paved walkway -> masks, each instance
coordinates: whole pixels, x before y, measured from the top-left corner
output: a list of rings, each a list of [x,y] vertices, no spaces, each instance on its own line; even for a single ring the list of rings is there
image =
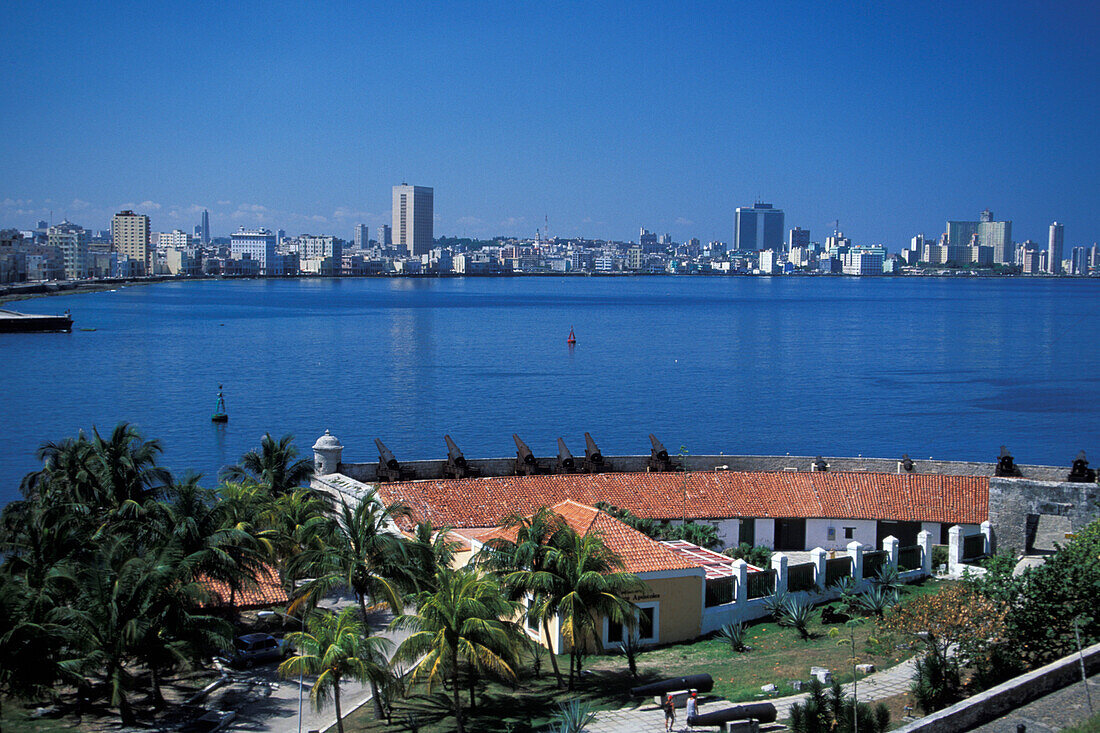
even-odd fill
[[[1080,724],[1095,714],[1100,714],[1100,675],[1094,675],[1088,679],[1091,696],[1092,711],[1090,712],[1084,686],[1078,677],[1075,682],[1019,708],[998,719],[971,730],[983,733],[1016,733],[1020,724],[1026,726],[1027,733],[1046,733],[1050,731],[1057,731]]]
[[[650,700],[633,707],[598,713],[596,719],[586,728],[591,733],[643,733],[649,731],[656,733],[664,730],[664,712]],[[858,680],[858,699],[862,702],[869,702],[904,693],[909,690],[914,672],[914,661],[910,659],[886,670],[874,673]],[[751,702],[770,702],[776,706],[778,720],[787,719],[791,706],[806,699],[807,693],[780,698],[762,698]],[[702,702],[699,712],[707,712],[745,703],[730,703],[723,701]],[[684,709],[678,709],[676,730],[688,731]],[[849,683],[842,686],[846,693],[851,694],[853,684]]]

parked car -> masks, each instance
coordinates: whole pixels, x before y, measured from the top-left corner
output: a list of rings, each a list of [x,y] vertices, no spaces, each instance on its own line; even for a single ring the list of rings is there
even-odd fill
[[[283,646],[279,640],[267,633],[251,633],[237,637],[234,641],[234,649],[231,661],[235,666],[250,668],[255,665],[281,660],[284,655]]]

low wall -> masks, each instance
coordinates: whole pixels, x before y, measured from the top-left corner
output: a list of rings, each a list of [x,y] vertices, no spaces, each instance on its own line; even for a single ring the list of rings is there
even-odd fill
[[[977,695],[897,729],[895,733],[907,733],[919,731],[923,733],[949,733],[966,730],[993,720],[1033,700],[1074,683],[1081,684],[1080,656],[1075,654],[1008,681]],[[1100,669],[1100,643],[1084,649],[1083,654],[1087,674],[1091,675]]]
[[[991,478],[989,493],[989,521],[996,529],[994,550],[1016,554],[1024,553],[1030,550],[1029,519],[1041,515],[1064,517],[1073,531],[1080,531],[1098,516],[1097,506],[1100,501],[1100,488],[1094,483],[1066,483],[1064,475],[1054,479],[1041,480],[1025,471],[1023,478]]]
[[[681,458],[673,457],[676,464],[693,471],[726,470],[740,472],[812,471],[815,458],[806,456],[766,456],[692,455]],[[927,474],[977,476],[994,476],[995,463],[930,460],[914,460],[913,473]],[[903,473],[899,460],[878,458],[824,457],[830,472]],[[481,477],[514,475],[515,458],[468,459],[469,464]],[[446,459],[401,462],[402,467],[413,471],[415,479],[442,479]],[[1070,470],[1062,467],[1019,465],[1024,478],[1038,481],[1063,481]],[[646,472],[649,455],[605,456],[613,472]],[[378,462],[346,463],[340,462],[339,472],[360,481],[371,482],[376,480]],[[549,474],[554,472],[556,456],[537,458],[539,474]],[[582,454],[574,457],[580,462],[584,460]]]

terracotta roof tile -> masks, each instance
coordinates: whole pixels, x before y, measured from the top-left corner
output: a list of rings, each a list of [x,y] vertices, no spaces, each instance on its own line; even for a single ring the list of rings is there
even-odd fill
[[[273,567],[264,565],[258,572],[255,579],[257,585],[239,590],[234,597],[228,584],[223,581],[200,577],[199,581],[211,593],[211,599],[208,603],[202,604],[204,608],[231,608],[230,598],[234,598],[233,608],[243,609],[267,608],[273,606],[284,605],[289,602],[288,595],[281,583],[277,572]]]
[[[689,473],[613,473],[418,481],[381,484],[379,491],[387,501],[399,501],[410,507],[414,521],[426,520],[456,528],[501,525],[511,516],[532,514],[540,508],[570,499],[588,506],[604,501],[643,517],[658,519],[713,519],[745,517],[874,519],[977,524],[988,518],[988,477],[909,474],[814,472],[697,472]]]

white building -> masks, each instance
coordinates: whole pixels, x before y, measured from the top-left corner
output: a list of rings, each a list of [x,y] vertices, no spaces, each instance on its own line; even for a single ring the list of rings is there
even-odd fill
[[[65,220],[58,225],[49,227],[47,231],[47,242],[49,246],[56,247],[61,251],[64,264],[65,279],[82,279],[88,277],[90,273],[88,258],[88,232],[81,227]]]
[[[777,267],[777,256],[775,251],[769,249],[760,252],[759,257],[759,270],[761,274],[770,275],[775,274]]]
[[[266,228],[254,229],[246,229],[242,226],[238,231],[231,234],[231,256],[237,260],[248,259],[258,263],[261,275],[281,275],[285,274],[283,258],[276,255],[276,235]]]
[[[885,258],[885,250],[881,247],[871,247],[855,246],[841,256],[843,275],[883,275],[883,266]]]
[[[356,249],[361,250],[367,249],[369,246],[369,238],[368,227],[363,224],[356,224],[354,230],[354,245]]]
[[[430,187],[403,185],[393,186],[393,206],[392,210],[393,224],[392,234],[397,247],[406,249],[410,256],[417,257],[430,251],[433,245],[434,219],[434,189]]]

